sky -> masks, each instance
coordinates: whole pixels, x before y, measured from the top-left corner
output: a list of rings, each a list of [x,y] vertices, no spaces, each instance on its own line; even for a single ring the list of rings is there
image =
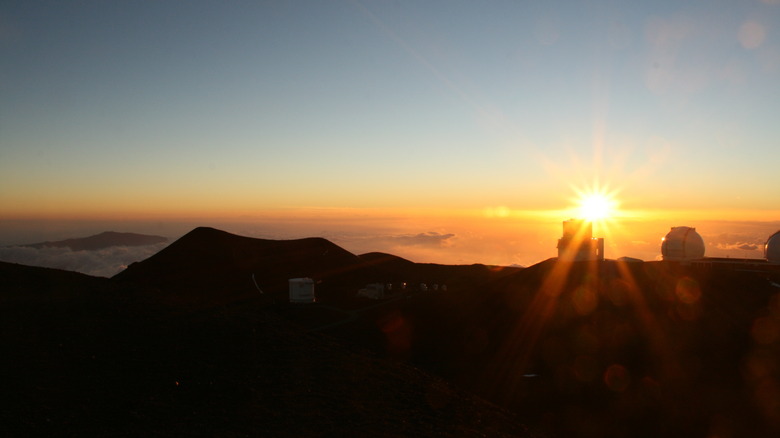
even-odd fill
[[[593,231],[607,239],[606,256],[654,259],[660,251],[660,238],[673,226],[695,226],[705,239],[708,256],[761,257],[760,245],[780,227],[780,123],[780,0],[623,2],[617,1],[153,1],[4,2],[0,7],[0,246],[83,236],[111,229],[179,237],[194,226],[208,225],[257,238],[326,237],[354,252],[386,251],[421,262],[528,265],[555,255],[562,221],[577,215],[577,197],[597,191],[611,198],[614,209]]]

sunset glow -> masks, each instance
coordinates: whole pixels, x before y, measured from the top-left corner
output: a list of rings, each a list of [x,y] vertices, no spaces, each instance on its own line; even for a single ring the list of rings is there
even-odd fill
[[[183,8],[168,2],[37,7],[26,3],[0,10],[0,55],[5,61],[0,102],[0,245],[73,237],[74,230],[104,231],[108,228],[180,236],[193,226],[211,225],[254,236],[289,238],[317,235],[330,238],[353,251],[380,250],[427,262],[530,264],[554,254],[561,221],[577,217],[592,221],[596,235],[606,237],[606,257],[632,256],[651,260],[659,253],[658,240],[674,225],[696,226],[708,243],[708,254],[742,256],[780,228],[777,129],[775,121],[780,45],[780,6],[771,2],[736,3],[719,9],[693,5],[682,11],[676,1],[637,4],[542,2],[534,8],[521,1],[488,8],[469,2],[446,10],[421,2],[317,2],[304,8],[285,2],[223,5],[196,1],[199,7]]]
[[[596,183],[592,183],[581,187],[571,186],[575,196],[569,199],[572,205],[570,216],[590,221],[602,228],[606,228],[608,224],[614,224],[618,222],[625,213],[619,210],[620,204],[617,197],[620,190],[616,189],[611,189],[607,186]]]
[[[591,221],[596,221],[610,219],[614,212],[616,202],[605,195],[600,193],[587,194],[579,200],[579,213],[578,217]]]

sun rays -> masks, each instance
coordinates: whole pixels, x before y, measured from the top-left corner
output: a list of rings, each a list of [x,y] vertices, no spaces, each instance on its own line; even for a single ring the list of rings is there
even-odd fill
[[[593,183],[590,187],[581,188],[572,186],[572,190],[576,193],[576,198],[570,200],[575,205],[574,212],[578,218],[587,220],[596,223],[611,222],[619,216],[619,201],[616,199],[619,192],[617,189],[611,190],[607,187],[600,187],[597,183]]]
[[[594,193],[592,194],[586,194],[578,201],[579,205],[578,207],[579,217],[592,222],[595,221],[609,219],[612,215],[616,202],[605,195],[600,193]]]
[[[614,238],[622,233],[621,219],[625,215],[620,209],[620,202],[618,198],[620,188],[611,188],[607,185],[600,185],[596,180],[588,186],[570,186],[575,195],[569,199],[570,206],[566,211],[571,218],[582,219],[591,223],[595,234],[604,238],[607,245],[614,244]]]

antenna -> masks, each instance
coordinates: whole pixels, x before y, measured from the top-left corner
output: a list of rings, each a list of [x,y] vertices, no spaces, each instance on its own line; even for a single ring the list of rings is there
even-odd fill
[[[251,276],[251,277],[254,284],[260,293],[262,294],[264,293],[260,287],[258,285],[255,278],[255,274],[253,272]]]

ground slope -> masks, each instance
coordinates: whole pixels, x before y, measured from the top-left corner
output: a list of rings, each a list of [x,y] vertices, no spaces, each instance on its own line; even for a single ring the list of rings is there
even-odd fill
[[[76,300],[69,307],[77,314],[86,347],[73,347],[77,359],[61,362],[72,365],[53,374],[75,378],[76,370],[102,357],[110,363],[131,363],[130,369],[99,365],[109,376],[96,380],[130,393],[119,397],[141,407],[138,416],[169,419],[181,415],[205,430],[225,418],[238,425],[235,400],[253,400],[277,417],[272,430],[312,431],[318,420],[289,412],[309,392],[320,395],[299,404],[307,411],[333,412],[320,404],[379,418],[377,408],[393,412],[398,404],[380,406],[347,388],[357,384],[412,407],[404,416],[423,415],[415,428],[389,434],[432,433],[421,425],[451,418],[439,410],[438,395],[420,405],[420,379],[394,371],[397,364],[408,363],[514,412],[536,434],[548,436],[778,436],[780,427],[780,270],[777,266],[756,267],[724,261],[687,266],[663,262],[638,263],[609,261],[564,263],[551,259],[525,269],[417,264],[386,254],[372,253],[358,257],[323,239],[272,241],[246,238],[200,227],[145,262],[140,262],[107,283],[77,276],[35,283],[40,289],[59,282],[106,290],[107,301],[95,308],[94,300]],[[446,290],[411,288],[378,301],[354,297],[358,286],[376,280],[448,285]],[[314,276],[325,299],[314,305],[294,306],[284,300],[288,277]],[[78,335],[49,339],[49,349],[28,348],[39,359],[57,356],[59,345]],[[352,362],[383,369],[413,384],[401,383],[384,374],[375,375],[353,367]],[[271,407],[283,388],[272,386],[276,382],[296,390],[280,410]],[[272,385],[268,392],[246,394],[244,384]],[[277,299],[270,301],[250,283],[251,275]],[[5,339],[48,339],[34,330]],[[347,358],[328,347],[336,339],[335,345],[348,345]],[[56,320],[71,321],[52,304],[47,304]],[[18,317],[5,327],[25,327],[26,317]],[[186,381],[198,390],[177,395],[176,388],[187,388]],[[348,393],[348,399],[330,399],[332,391]],[[126,386],[112,374],[131,376]],[[375,356],[351,355],[362,350],[374,351]],[[132,365],[141,363],[146,371],[140,376]],[[8,284],[25,284],[12,274]],[[369,429],[387,430],[369,421]],[[51,381],[42,388],[62,388]],[[190,405],[186,394],[198,394]],[[209,418],[210,409],[224,410]]]
[[[14,286],[0,290],[2,309],[0,344],[0,389],[3,395],[0,413],[0,434],[7,436],[260,436],[530,436],[510,413],[458,390],[443,381],[401,363],[384,361],[368,353],[348,349],[331,338],[306,331],[263,310],[258,300],[209,307],[201,306],[194,313],[156,301],[156,295],[138,291],[135,286],[61,271],[0,263],[0,283]]]
[[[266,294],[282,294],[286,292],[288,278],[311,277],[320,283],[323,290],[339,290],[347,286],[353,290],[378,276],[355,255],[322,238],[312,238],[292,240],[267,240],[239,236],[211,228],[202,227],[195,229],[148,259],[133,264],[112,278],[119,282],[140,284],[157,287],[165,291],[173,291],[189,294],[204,292],[211,294],[216,292],[234,296],[250,295],[259,293],[255,284]]]
[[[363,345],[373,344],[377,351],[415,364],[516,412],[533,428],[557,436],[777,436],[780,426],[780,272],[752,272],[737,266],[686,267],[667,263],[638,263],[600,262],[562,263],[552,260],[462,289],[414,295],[408,299],[369,309],[347,324],[325,330],[329,334]]]

